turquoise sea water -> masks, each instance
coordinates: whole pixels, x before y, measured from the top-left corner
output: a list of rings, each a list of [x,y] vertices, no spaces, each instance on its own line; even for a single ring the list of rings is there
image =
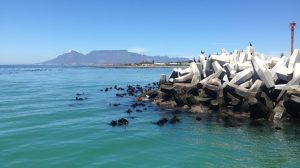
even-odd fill
[[[171,69],[167,68],[155,69],[121,68],[72,68],[25,66],[0,66],[0,167],[120,167],[124,168],[129,167],[300,167],[300,136],[294,133],[295,128],[299,128],[298,124],[285,124],[282,130],[276,132],[271,122],[258,126],[253,126],[248,122],[241,123],[241,127],[225,127],[223,123],[209,116],[200,121],[195,121],[195,114],[182,113],[176,114],[182,121],[175,125],[168,124],[160,128],[152,123],[163,117],[171,117],[174,112],[170,110],[160,110],[155,105],[147,104],[148,110],[138,113],[134,111],[130,116],[135,116],[134,120],[129,118],[129,126],[111,127],[108,123],[112,120],[129,116],[125,112],[132,101],[132,97],[119,98],[115,96],[118,91],[100,92],[99,89],[116,85],[124,87],[128,84],[138,84],[145,85],[150,82],[157,81],[161,73],[169,74]],[[84,93],[88,99],[83,101],[75,101],[75,93]],[[119,107],[109,106],[114,103],[121,103]]]

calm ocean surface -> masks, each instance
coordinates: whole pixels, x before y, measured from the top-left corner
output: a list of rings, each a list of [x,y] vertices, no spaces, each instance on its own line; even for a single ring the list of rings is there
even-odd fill
[[[112,120],[129,116],[125,112],[132,101],[132,97],[119,98],[115,96],[118,91],[100,92],[99,89],[116,85],[124,87],[128,84],[139,84],[144,85],[158,80],[161,73],[169,74],[171,69],[167,68],[150,69],[134,68],[71,68],[28,66],[0,66],[0,167],[95,167],[235,167],[300,167],[300,136],[294,134],[295,127],[299,129],[299,125],[293,124],[285,124],[283,130],[275,131],[272,124],[268,123],[260,126],[251,126],[247,121],[239,127],[225,127],[223,123],[211,117],[204,118],[200,121],[196,121],[194,114],[181,113],[176,115],[182,120],[179,124],[173,125],[168,124],[162,127],[152,124],[162,117],[171,117],[174,111],[160,110],[154,105],[147,105],[148,110],[138,113],[134,111],[131,115],[137,118],[129,119],[129,126],[111,127],[108,123]],[[88,99],[83,101],[75,101],[75,93],[84,93]],[[108,104],[121,103],[117,108]]]

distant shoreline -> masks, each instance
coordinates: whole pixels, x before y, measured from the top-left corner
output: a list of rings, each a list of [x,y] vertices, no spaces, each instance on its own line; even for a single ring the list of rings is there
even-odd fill
[[[139,65],[94,65],[89,67],[102,68],[170,68],[181,67],[181,68],[183,67],[184,68],[189,66],[181,65],[164,65],[166,66],[162,65],[151,66]]]
[[[63,68],[76,67],[85,67],[102,68],[180,68],[186,68],[190,66],[186,65],[56,65],[38,64],[2,64],[4,65],[0,65],[2,67],[19,66],[29,67],[33,66],[42,67],[59,67]]]

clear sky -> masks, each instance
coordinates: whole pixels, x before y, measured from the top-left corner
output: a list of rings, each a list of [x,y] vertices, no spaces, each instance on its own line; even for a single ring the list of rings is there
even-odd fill
[[[115,49],[129,49],[133,51],[139,51],[149,55],[160,55],[192,57],[197,56],[201,50],[214,54],[225,48],[230,51],[236,48],[243,49],[247,46],[249,41],[253,42],[255,49],[268,55],[279,55],[282,51],[287,53],[290,49],[290,35],[289,24],[293,19],[298,25],[295,31],[296,48],[300,48],[300,0],[294,0],[196,0],[95,0],[0,0],[0,64],[37,63],[55,57],[72,49],[85,53],[92,50]]]

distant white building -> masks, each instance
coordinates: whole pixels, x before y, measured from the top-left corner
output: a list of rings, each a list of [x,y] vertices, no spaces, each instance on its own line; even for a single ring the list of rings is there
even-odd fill
[[[153,63],[156,65],[165,65],[165,63],[161,63],[157,62],[159,63]]]

